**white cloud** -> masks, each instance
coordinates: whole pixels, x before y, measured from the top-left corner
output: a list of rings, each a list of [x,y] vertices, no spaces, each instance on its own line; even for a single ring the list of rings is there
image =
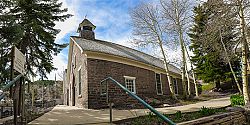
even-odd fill
[[[69,4],[66,0],[60,0],[58,1],[64,3],[62,4],[62,8],[68,8],[68,12],[66,13],[74,15],[65,21],[63,22],[57,22],[55,28],[59,29],[61,30],[59,34],[57,34],[56,38],[56,42],[62,43],[59,41],[68,33],[73,31],[76,32],[76,30],[78,26],[78,25],[81,20],[78,16],[77,12],[75,8],[77,8],[77,5],[79,5],[80,0],[75,0]]]
[[[66,70],[67,66],[67,60],[66,62],[67,58],[67,55],[61,53],[59,54],[57,55],[59,56],[55,56],[53,60],[55,68],[56,68],[58,69],[51,72],[51,73],[47,75],[47,76],[49,80],[53,80],[55,79],[55,75],[56,75],[56,79],[58,80],[62,80],[62,74],[65,68]]]
[[[61,30],[59,34],[57,34],[56,39],[56,43],[62,43],[69,42],[69,38],[68,37],[68,41],[62,41],[62,37],[63,39],[66,35],[66,34],[71,32],[76,33],[76,28],[77,30],[78,25],[81,20],[78,16],[76,9],[77,8],[79,8],[76,6],[80,6],[80,0],[74,0],[69,3],[65,0],[59,0],[59,2],[62,2],[62,8],[68,8],[68,12],[67,13],[74,15],[65,21],[63,22],[57,22],[55,28],[59,29]],[[62,73],[67,66],[67,53],[62,53],[62,52],[56,56],[54,56],[53,63],[53,65],[58,69],[53,71],[49,74],[47,74],[48,79],[50,80],[54,80],[55,78],[55,74],[57,75],[57,79],[60,80],[62,80],[59,75],[62,75]],[[36,80],[39,78],[35,78]]]

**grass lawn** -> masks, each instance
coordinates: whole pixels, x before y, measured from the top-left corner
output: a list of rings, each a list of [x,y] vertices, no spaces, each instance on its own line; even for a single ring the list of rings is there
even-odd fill
[[[215,86],[213,83],[210,83],[202,85],[202,91],[208,91],[212,90]]]
[[[185,122],[183,121],[188,121],[211,115],[218,114],[226,112],[225,108],[215,109],[203,107],[198,111],[197,112],[183,113],[179,111],[178,110],[175,114],[165,115],[166,116],[171,120],[176,123]],[[136,118],[129,119],[118,121],[114,124],[125,125],[167,125],[167,123],[163,122],[160,118],[150,113],[150,114],[145,116],[141,116]]]

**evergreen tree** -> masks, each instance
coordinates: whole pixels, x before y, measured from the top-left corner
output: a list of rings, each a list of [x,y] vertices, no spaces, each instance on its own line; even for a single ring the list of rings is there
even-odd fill
[[[4,40],[2,44],[9,50],[13,44],[14,45],[23,52],[26,56],[26,67],[27,71],[33,75],[39,74],[42,77],[46,77],[46,73],[48,73],[55,69],[52,63],[53,55],[57,55],[63,48],[67,46],[67,44],[59,44],[55,43],[55,39],[56,35],[61,31],[54,28],[55,22],[59,21],[63,21],[73,15],[68,14],[64,14],[68,9],[61,9],[62,3],[59,3],[58,0],[10,0],[12,1],[5,0],[11,3],[9,8],[0,16],[1,22],[7,22],[2,20],[3,18],[8,19],[8,23],[0,28],[7,30],[0,35]],[[8,51],[7,55],[10,56],[10,51]],[[36,73],[33,69],[37,69]],[[6,36],[1,35],[6,33]],[[12,34],[19,34],[15,35]]]
[[[219,27],[215,19],[219,18],[214,16],[218,16],[216,12],[217,12],[216,8],[205,3],[194,8],[195,17],[194,18],[194,26],[190,30],[189,36],[191,40],[191,44],[190,49],[193,50],[194,55],[191,59],[195,66],[196,66],[195,71],[197,74],[198,78],[203,80],[206,82],[216,82],[216,87],[219,88],[220,86],[220,81],[224,81],[232,78],[232,74],[230,70],[229,65],[224,60],[225,57],[223,48],[220,41],[219,31],[222,30],[223,34],[223,41],[225,44],[228,52],[232,52],[231,50],[236,43],[234,39],[235,34],[233,31],[235,25],[231,25]],[[235,67],[239,64],[239,60],[235,56],[231,56],[231,61],[235,64],[233,68],[235,71],[239,71],[239,67]],[[234,54],[229,54],[232,55]]]
[[[21,37],[20,27],[16,22],[13,16],[7,14],[8,12],[7,10],[13,6],[13,4],[11,0],[2,0],[4,1],[0,2],[0,82],[7,81],[10,75],[10,64],[7,62],[10,62],[10,56],[11,48],[13,41],[18,41]]]

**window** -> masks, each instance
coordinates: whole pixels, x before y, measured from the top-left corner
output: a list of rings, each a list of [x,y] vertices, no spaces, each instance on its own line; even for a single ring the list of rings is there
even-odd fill
[[[79,95],[81,95],[82,91],[82,85],[81,72],[81,66],[78,71],[78,81],[79,85],[78,83],[79,87],[78,85],[79,89]]]
[[[157,93],[158,95],[162,95],[163,94],[162,89],[161,76],[160,74],[156,73],[155,75],[156,81],[156,85]]]
[[[105,83],[101,83],[101,86],[100,84],[101,90],[100,88],[101,92],[100,91],[101,95],[106,95],[107,93],[107,83],[108,85],[107,80]]]
[[[126,88],[130,91],[134,93],[136,93],[135,86],[135,79],[137,78],[133,77],[125,76],[124,75]]]
[[[173,87],[174,85],[174,93],[177,94],[178,94],[178,87],[177,78],[174,78],[171,76]]]

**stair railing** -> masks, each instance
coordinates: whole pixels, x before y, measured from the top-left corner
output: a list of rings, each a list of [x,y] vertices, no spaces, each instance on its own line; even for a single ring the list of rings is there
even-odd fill
[[[21,80],[23,83],[23,81],[24,80],[31,82],[30,81],[26,75],[28,73],[23,74],[20,74],[13,79],[13,80],[8,82],[2,89],[2,92],[0,96],[0,100],[1,100],[6,96],[4,92],[5,91],[7,90],[12,86],[19,80]],[[18,96],[22,96],[18,98],[20,98],[22,102],[21,103],[21,107],[17,107],[19,108],[23,109],[22,110],[21,114],[20,112],[21,116],[21,122],[25,121],[24,120],[24,93],[25,95],[24,91],[25,91],[23,87],[25,86],[23,86],[21,90],[18,91],[21,91],[22,94]],[[16,110],[17,106],[17,102],[16,99],[13,99],[14,115],[14,125],[17,125],[18,124],[17,119],[17,108]],[[23,80],[22,81],[21,78],[23,78]]]
[[[1,93],[0,98],[1,101],[5,96],[4,91],[5,91],[11,87],[13,85],[19,80],[20,80],[20,78],[24,77],[27,81],[31,81],[25,76],[26,75],[20,74],[13,79],[13,80],[8,82],[2,89],[3,93]]]
[[[101,88],[103,84],[106,84],[106,89],[107,101],[109,101],[108,88],[108,82],[106,81],[111,80],[112,82],[113,83],[123,90],[128,93],[128,95],[139,101],[140,103],[152,112],[157,116],[161,118],[164,121],[171,125],[176,125],[175,123],[162,114],[156,110],[142,99],[135,94],[128,90],[128,89],[118,82],[111,77],[107,77],[106,79],[102,80],[100,84],[101,84]],[[111,103],[109,104],[110,108],[110,123],[112,123],[112,105]],[[103,96],[102,92],[101,93]],[[102,88],[101,89],[102,91]]]

